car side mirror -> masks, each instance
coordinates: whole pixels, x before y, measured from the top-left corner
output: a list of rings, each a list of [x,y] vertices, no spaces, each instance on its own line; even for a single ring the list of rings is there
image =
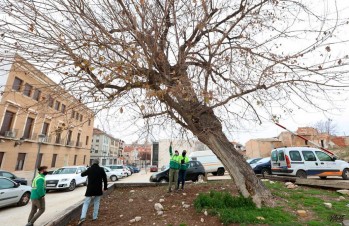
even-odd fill
[[[336,158],[338,157],[334,156],[332,157],[332,161],[334,161],[338,159]]]
[[[20,185],[20,183],[15,183],[14,186],[16,188],[18,188]]]
[[[78,170],[77,173],[78,174],[82,173],[82,171],[80,170]]]

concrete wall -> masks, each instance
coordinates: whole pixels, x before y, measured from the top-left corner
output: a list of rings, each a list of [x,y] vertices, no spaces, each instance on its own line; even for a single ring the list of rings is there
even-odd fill
[[[255,139],[256,140],[249,140],[246,144],[245,146],[246,150],[246,155],[248,158],[259,157],[269,157],[272,149],[277,148],[282,146],[282,143],[279,141],[267,141]]]

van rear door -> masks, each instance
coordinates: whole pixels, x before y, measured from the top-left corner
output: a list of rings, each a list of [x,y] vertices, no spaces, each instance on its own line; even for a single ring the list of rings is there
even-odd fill
[[[271,152],[271,161],[272,173],[275,174],[281,174],[286,173],[287,169],[287,166],[285,158],[284,151],[283,149],[276,149]]]

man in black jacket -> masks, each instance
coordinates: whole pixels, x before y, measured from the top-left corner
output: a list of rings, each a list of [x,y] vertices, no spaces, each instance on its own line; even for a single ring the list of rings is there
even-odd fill
[[[92,163],[91,167],[86,170],[85,172],[81,173],[81,176],[86,176],[88,177],[87,181],[88,181],[87,189],[85,195],[86,196],[84,202],[80,219],[78,225],[82,225],[86,218],[87,211],[92,197],[94,197],[94,202],[93,221],[97,220],[98,216],[99,207],[100,203],[100,199],[103,194],[104,193],[102,192],[107,190],[107,177],[105,172],[103,168],[99,166],[99,162],[96,158]],[[102,189],[102,180],[104,184],[104,189]]]

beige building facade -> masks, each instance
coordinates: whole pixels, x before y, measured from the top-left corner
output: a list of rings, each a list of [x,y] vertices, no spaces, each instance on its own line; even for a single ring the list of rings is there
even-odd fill
[[[0,67],[0,168],[7,171],[34,170],[37,160],[39,165],[45,165],[51,168],[56,168],[68,165],[85,165],[89,163],[93,125],[94,113],[70,94],[33,66],[18,55],[14,57],[12,62],[5,67]],[[39,138],[39,134],[45,135],[40,142]],[[40,156],[36,156],[40,145]]]

